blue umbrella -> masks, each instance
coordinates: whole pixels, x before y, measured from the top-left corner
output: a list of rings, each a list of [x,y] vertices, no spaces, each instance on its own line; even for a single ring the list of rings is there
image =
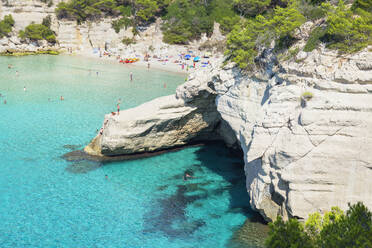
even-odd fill
[[[194,58],[194,62],[196,62],[200,61],[200,57],[198,56]]]
[[[186,56],[185,54],[185,59],[188,60],[191,58],[191,55],[187,54]]]

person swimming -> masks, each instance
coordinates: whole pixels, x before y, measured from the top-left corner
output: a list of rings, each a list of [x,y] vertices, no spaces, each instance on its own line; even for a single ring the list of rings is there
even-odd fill
[[[24,92],[26,92],[27,88],[26,90],[26,86],[24,86]]]
[[[191,176],[188,172],[185,172],[183,178],[184,181],[187,181],[188,179],[192,179],[195,177]]]

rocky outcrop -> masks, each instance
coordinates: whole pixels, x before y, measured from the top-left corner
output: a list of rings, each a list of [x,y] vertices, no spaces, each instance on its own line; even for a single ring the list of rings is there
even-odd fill
[[[85,150],[88,154],[110,156],[148,152],[153,152],[187,144],[200,140],[214,140],[221,139],[220,134],[225,132],[217,132],[222,128],[227,128],[221,124],[219,114],[214,103],[216,92],[205,83],[209,75],[204,73],[199,73],[193,78],[177,90],[177,94],[158,98],[132,109],[121,111],[120,115],[114,114],[106,115],[104,122],[102,135],[98,135]]]
[[[176,95],[160,98],[133,109],[122,112],[119,116],[105,116],[108,124],[100,140],[103,154],[112,155],[165,149],[173,146],[186,144],[194,139],[206,139],[211,138],[224,139],[231,145],[238,142],[244,153],[247,187],[252,207],[258,211],[268,220],[275,219],[278,214],[286,217],[307,218],[308,214],[315,211],[325,212],[332,206],[346,208],[348,202],[362,201],[372,209],[372,195],[368,192],[372,185],[370,179],[372,175],[372,134],[372,69],[371,65],[372,53],[367,51],[348,56],[339,56],[333,52],[322,49],[311,53],[300,54],[303,62],[297,63],[293,61],[280,64],[269,50],[265,50],[258,60],[264,69],[252,75],[243,75],[235,67],[216,68],[207,73],[191,76],[190,80],[178,88]],[[221,132],[222,127],[227,128]]]
[[[247,77],[227,90],[222,87],[216,102],[222,117],[230,124],[239,140],[245,155],[247,185],[252,207],[259,211],[268,219],[274,219],[279,214],[285,217],[307,218],[308,214],[315,211],[325,212],[332,206],[339,206],[346,209],[348,202],[362,201],[372,208],[372,195],[368,192],[372,187],[372,157],[370,153],[372,146],[372,96],[371,92],[372,72],[370,65],[372,53],[367,51],[351,56],[339,56],[335,53],[323,50],[305,54],[305,58],[301,63],[291,62],[284,63],[273,76],[271,68],[264,73],[262,78]],[[266,56],[267,65],[275,65],[275,61]]]

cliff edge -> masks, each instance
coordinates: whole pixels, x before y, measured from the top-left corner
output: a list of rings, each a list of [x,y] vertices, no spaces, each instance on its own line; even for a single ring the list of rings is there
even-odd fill
[[[296,60],[280,63],[269,48],[261,52],[259,59],[263,69],[251,75],[244,75],[235,67],[213,68],[209,73],[201,72],[191,75],[189,81],[178,87],[176,95],[159,98],[133,109],[121,112],[120,116],[107,115],[105,119],[106,125],[102,136],[97,138],[101,145],[94,151],[108,156],[166,149],[176,145],[184,145],[195,139],[223,139],[230,145],[239,144],[244,152],[245,170],[251,206],[258,211],[268,220],[274,220],[278,214],[284,217],[307,218],[308,214],[315,211],[324,212],[334,205],[346,209],[348,202],[362,201],[372,209],[372,196],[369,191],[372,187],[372,156],[370,152],[372,148],[372,53],[366,50],[353,55],[341,56],[332,51],[322,48],[310,53],[301,52]],[[85,151],[90,152],[90,147],[98,142],[93,142]]]

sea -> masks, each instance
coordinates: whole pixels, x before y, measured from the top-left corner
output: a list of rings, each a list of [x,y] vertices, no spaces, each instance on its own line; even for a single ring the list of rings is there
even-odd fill
[[[116,110],[116,102],[121,99],[121,109],[130,108],[160,96],[174,94],[176,87],[185,81],[185,75],[120,64],[112,61],[64,55],[56,56],[41,55],[21,57],[0,57],[0,248],[33,247],[63,247],[86,248],[94,247],[151,248],[178,248],[261,247],[267,229],[257,213],[249,207],[249,198],[245,186],[244,163],[241,156],[233,153],[220,143],[190,147],[152,157],[120,162],[66,161],[64,155],[69,152],[83,149],[97,133],[103,122],[104,115]],[[194,177],[186,182],[183,177],[186,172]],[[132,71],[133,81],[129,80]]]

